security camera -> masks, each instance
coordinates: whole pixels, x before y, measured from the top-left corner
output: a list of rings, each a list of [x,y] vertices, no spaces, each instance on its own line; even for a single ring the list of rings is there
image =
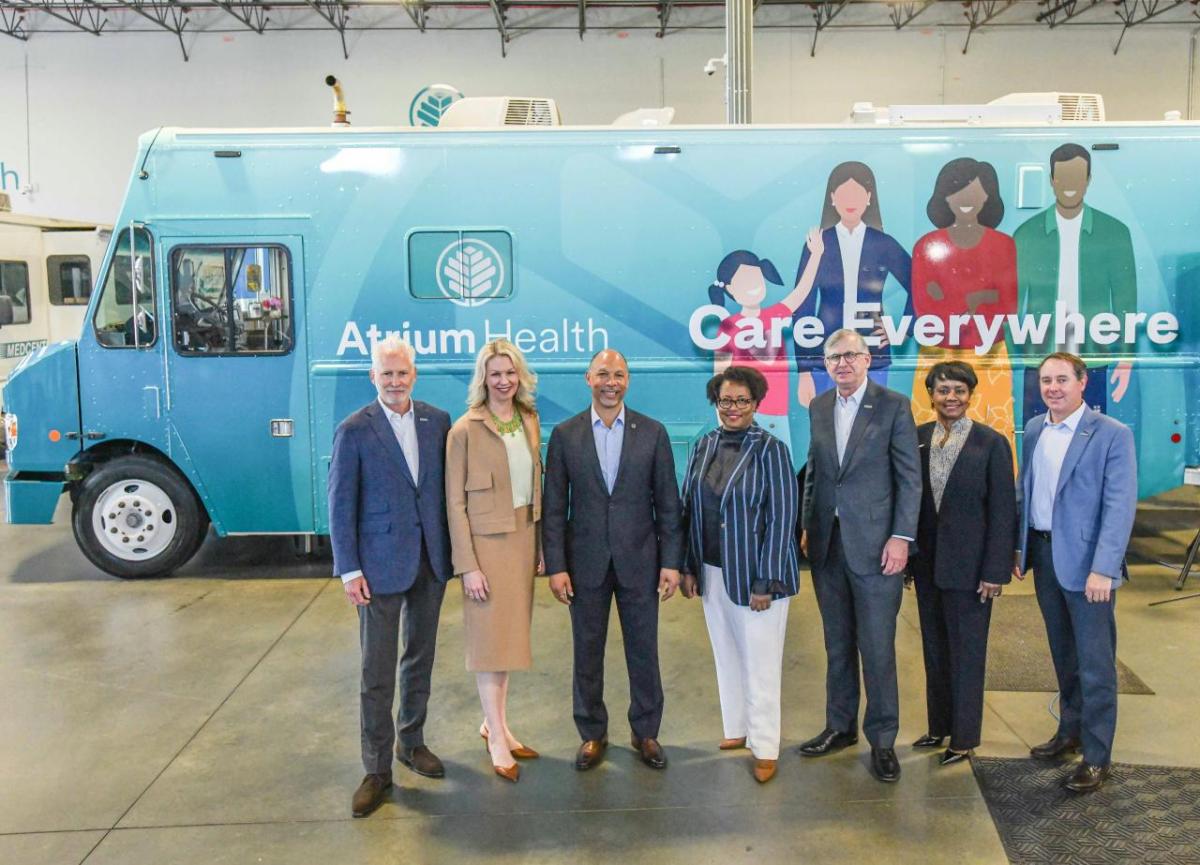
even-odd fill
[[[727,65],[727,55],[722,55],[724,56],[710,58],[704,65],[703,70],[707,76],[711,76],[715,74],[718,68],[718,65]]]

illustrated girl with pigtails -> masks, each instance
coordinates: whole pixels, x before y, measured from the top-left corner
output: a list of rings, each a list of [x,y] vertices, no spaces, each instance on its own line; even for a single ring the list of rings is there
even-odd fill
[[[767,379],[768,391],[755,413],[756,422],[791,448],[791,437],[788,417],[790,394],[788,353],[786,349],[793,315],[811,292],[824,248],[820,232],[815,229],[807,236],[808,260],[795,287],[777,303],[764,306],[767,294],[767,282],[782,286],[783,282],[774,263],[747,250],[738,250],[727,254],[718,267],[715,281],[708,286],[709,300],[715,305],[737,304],[734,312],[721,323],[718,333],[730,337],[726,348],[714,352],[714,375],[733,365],[756,368]],[[745,320],[755,318],[761,321],[761,332],[767,341],[766,347],[739,347],[737,337]]]

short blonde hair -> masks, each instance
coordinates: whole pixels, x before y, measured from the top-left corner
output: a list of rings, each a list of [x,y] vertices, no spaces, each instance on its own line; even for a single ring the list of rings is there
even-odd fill
[[[507,339],[499,338],[486,343],[477,355],[473,377],[468,387],[467,398],[467,408],[475,408],[487,404],[486,363],[494,357],[507,357],[512,363],[517,373],[518,387],[514,400],[518,407],[523,411],[530,414],[536,413],[536,405],[534,397],[536,390],[537,376],[530,368],[521,350]]]

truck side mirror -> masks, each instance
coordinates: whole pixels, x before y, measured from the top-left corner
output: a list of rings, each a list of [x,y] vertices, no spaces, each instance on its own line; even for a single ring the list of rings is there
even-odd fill
[[[14,319],[13,303],[10,298],[0,294],[0,326],[13,324]]]

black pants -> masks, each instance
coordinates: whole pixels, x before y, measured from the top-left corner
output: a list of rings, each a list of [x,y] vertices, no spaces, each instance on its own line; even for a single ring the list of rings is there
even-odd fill
[[[929,735],[939,737],[950,736],[950,749],[962,751],[974,748],[980,744],[983,709],[987,642],[993,602],[989,599],[981,604],[979,593],[967,590],[948,590],[937,587],[930,576],[915,581],[924,654]]]
[[[423,727],[426,719],[440,610],[446,585],[437,580],[424,553],[414,584],[404,593],[372,595],[368,605],[358,608],[362,657],[360,697],[360,720],[362,759],[366,773],[383,773],[391,770],[392,748],[398,733],[402,747],[413,748],[424,744]],[[392,714],[397,678],[397,662],[402,638],[403,654],[399,658],[400,706],[394,722]]]
[[[863,731],[873,748],[893,748],[899,725],[899,709],[895,646],[896,619],[902,602],[903,580],[901,575],[886,576],[880,573],[862,575],[854,573],[846,564],[839,527],[835,524],[826,561],[814,570],[814,587],[822,619],[827,657],[827,694],[826,727],[841,732],[857,730],[860,695],[859,678],[859,658],[861,654],[863,682],[867,693],[867,705],[863,720]]]
[[[573,700],[574,719],[582,740],[598,740],[608,733],[608,715],[603,697],[605,648],[612,601],[615,595],[622,632],[630,692],[629,722],[633,734],[640,738],[657,738],[662,717],[664,701],[658,658],[658,615],[657,574],[648,575],[642,586],[630,587],[619,584],[611,564],[603,583],[594,587],[575,586],[571,612],[574,655]]]

